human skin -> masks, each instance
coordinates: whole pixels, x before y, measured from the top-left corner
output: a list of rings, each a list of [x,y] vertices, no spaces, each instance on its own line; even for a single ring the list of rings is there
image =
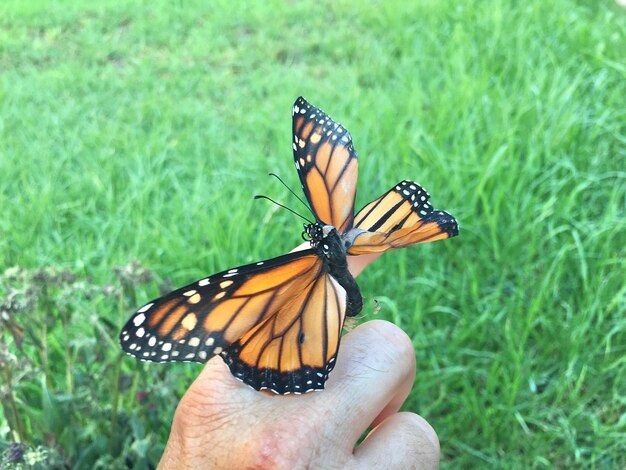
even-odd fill
[[[326,383],[325,390],[306,394],[281,396],[268,392],[258,392],[236,380],[219,356],[211,359],[180,401],[175,414],[168,442],[158,469],[206,468],[211,469],[296,469],[303,468],[328,469],[436,469],[439,461],[439,443],[436,433],[424,419],[412,412],[397,412],[410,392],[415,376],[415,356],[411,340],[401,329],[386,321],[375,320],[362,324],[343,337],[335,368]],[[379,255],[348,257],[350,271],[355,277]],[[357,441],[371,428],[364,439],[357,447]]]

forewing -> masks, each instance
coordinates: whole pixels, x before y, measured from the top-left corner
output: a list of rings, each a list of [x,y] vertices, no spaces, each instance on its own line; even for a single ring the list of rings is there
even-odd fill
[[[309,103],[300,96],[295,102],[293,108],[293,146],[295,163],[304,192],[318,221],[334,226],[340,234],[352,227],[358,171],[357,154],[353,147],[351,137],[348,131],[322,111]]]
[[[348,254],[353,255],[382,252],[415,244],[449,238],[458,235],[458,226],[455,218],[445,211],[436,210],[428,203],[429,195],[420,185],[412,181],[404,180],[377,199],[369,203],[355,216],[354,227],[343,238],[349,245]]]
[[[221,354],[234,376],[257,390],[267,389],[279,394],[300,393],[323,389],[325,381],[334,367],[346,311],[346,292],[330,274],[323,274],[293,299],[225,350]]]
[[[171,361],[187,361],[204,362],[238,340],[290,302],[317,281],[321,274],[324,263],[313,249],[292,253],[272,259],[228,270],[200,280],[150,302],[139,309],[126,324],[120,336],[121,346],[126,352],[143,360],[162,362]]]

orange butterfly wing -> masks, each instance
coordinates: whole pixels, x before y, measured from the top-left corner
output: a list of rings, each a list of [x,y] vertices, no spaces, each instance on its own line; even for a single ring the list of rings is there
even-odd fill
[[[160,362],[173,361],[190,361],[203,362],[239,339],[264,319],[272,315],[322,275],[323,262],[314,250],[305,250],[222,272],[198,281],[150,302],[139,309],[126,324],[120,336],[122,346],[125,351],[141,359]]]
[[[318,221],[335,227],[341,235],[352,226],[358,171],[357,154],[353,147],[350,134],[344,127],[337,123],[321,110],[311,105],[304,98],[300,97],[295,101],[293,108],[293,147],[295,163],[304,192]]]
[[[257,390],[268,389],[280,394],[297,393],[322,389],[335,360],[346,310],[346,292],[333,277],[323,272],[323,260],[311,249],[229,270],[195,282],[147,304],[138,310],[124,327],[120,336],[122,348],[128,353],[143,360],[162,362],[177,361],[205,362],[214,355],[221,355],[236,377]]]
[[[278,394],[299,393],[324,389],[324,384],[334,366],[339,345],[346,311],[346,292],[332,276],[325,274],[318,278],[295,298],[248,332],[238,341],[224,351],[222,356],[233,374],[257,390],[268,389]]]
[[[356,216],[354,220],[354,227],[343,237],[349,245],[348,254],[353,255],[382,252],[415,244],[449,238],[458,235],[458,226],[455,218],[446,212],[436,210],[428,203],[429,195],[420,185],[408,180],[399,183],[383,195],[365,206]]]

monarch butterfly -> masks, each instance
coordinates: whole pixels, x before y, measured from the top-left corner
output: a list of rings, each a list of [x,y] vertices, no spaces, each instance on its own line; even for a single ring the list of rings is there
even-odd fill
[[[124,351],[143,360],[160,362],[175,361],[205,362],[213,356],[220,355],[235,377],[257,390],[270,390],[278,394],[301,393],[322,389],[335,364],[345,317],[358,315],[362,307],[361,293],[347,266],[347,256],[381,252],[418,243],[448,238],[458,235],[457,221],[448,213],[436,210],[428,203],[429,195],[419,184],[406,180],[399,183],[354,215],[357,174],[357,156],[348,130],[300,96],[292,108],[293,148],[295,164],[306,198],[315,217],[315,223],[304,224],[311,248],[220,272],[178,289],[139,308],[123,328],[119,340]]]

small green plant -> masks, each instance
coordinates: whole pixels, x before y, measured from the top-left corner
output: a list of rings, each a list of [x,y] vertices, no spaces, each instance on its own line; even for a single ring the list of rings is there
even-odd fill
[[[0,277],[0,369],[3,379],[0,389],[0,397],[7,427],[0,435],[0,440],[9,439],[1,444],[3,464],[9,468],[34,467],[46,468],[63,467],[115,468],[131,463],[137,468],[154,466],[158,460],[166,436],[152,429],[165,430],[172,413],[160,413],[156,410],[173,410],[177,401],[177,388],[168,378],[168,370],[151,369],[136,361],[131,361],[131,371],[125,371],[117,338],[119,325],[106,319],[116,317],[110,311],[116,311],[121,319],[135,302],[135,287],[150,281],[154,276],[135,261],[127,265],[114,267],[112,283],[104,286],[95,285],[87,276],[81,276],[69,270],[51,267],[33,270],[9,268]]]

